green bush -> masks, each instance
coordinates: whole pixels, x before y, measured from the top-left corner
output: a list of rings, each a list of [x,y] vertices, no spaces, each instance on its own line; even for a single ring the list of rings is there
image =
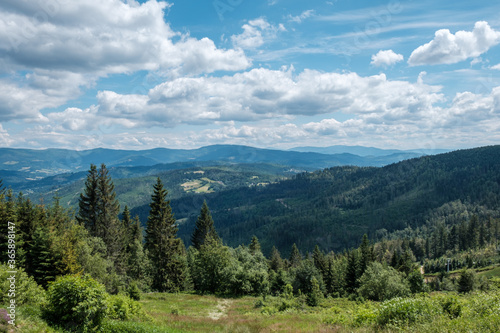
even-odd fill
[[[440,298],[439,301],[444,312],[446,314],[451,318],[457,318],[461,315],[462,311],[463,304],[459,297],[455,294],[447,294]]]
[[[358,292],[363,298],[376,301],[382,301],[397,297],[403,297],[410,294],[410,289],[407,281],[404,277],[403,273],[397,271],[391,267],[386,267],[380,263],[376,262],[371,262],[364,273],[359,280],[360,285]]]
[[[71,330],[81,331],[86,332],[96,330],[101,324],[107,313],[107,295],[104,285],[96,281],[89,276],[68,275],[59,277],[54,282],[50,283],[47,292],[47,297],[48,305],[44,312],[45,318],[53,324],[59,325]]]
[[[140,299],[140,292],[141,292],[136,282],[134,281],[130,283],[127,290],[128,296],[132,299],[136,301],[139,301]]]
[[[432,299],[427,297],[405,298],[398,298],[400,297],[383,302],[378,312],[377,320],[378,324],[385,326],[386,325],[390,325],[398,327],[403,327],[418,322],[420,323],[432,321],[434,317],[442,315],[443,311],[439,303]]]
[[[114,319],[125,320],[130,319],[135,316],[143,314],[142,307],[140,303],[124,295],[112,295],[108,297],[108,314],[109,318]]]
[[[28,276],[26,272],[21,268],[17,268],[15,276],[15,297],[17,305],[28,304],[42,304],[45,299],[45,292],[42,287],[37,284],[33,278]],[[0,303],[5,303],[9,302],[9,293],[11,281],[12,274],[7,272],[10,270],[7,265],[2,264],[0,267]]]

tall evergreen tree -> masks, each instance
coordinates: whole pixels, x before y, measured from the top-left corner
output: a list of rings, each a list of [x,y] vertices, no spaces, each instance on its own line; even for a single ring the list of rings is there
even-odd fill
[[[359,272],[360,272],[359,266],[360,264],[360,257],[359,252],[356,248],[355,250],[349,252],[348,254],[346,271],[345,282],[347,291],[351,293],[355,292],[359,285],[358,280],[360,276]]]
[[[292,267],[297,267],[300,263],[302,260],[302,255],[301,255],[299,250],[295,243],[292,246],[292,248],[289,261]]]
[[[261,252],[261,246],[257,237],[254,235],[251,240],[251,242],[249,246],[249,248],[252,254],[257,254],[255,253]]]
[[[283,260],[281,257],[280,252],[275,248],[277,247],[273,246],[271,252],[269,263],[270,268],[276,272],[280,271],[279,270],[284,268]]]
[[[91,164],[85,183],[85,187],[84,192],[80,194],[79,205],[79,211],[76,217],[77,221],[83,225],[88,230],[90,235],[95,237],[99,235],[97,229],[98,229],[97,220],[99,212],[98,209],[99,196],[98,191],[98,173],[96,165]]]
[[[164,187],[159,177],[154,187],[154,191],[150,205],[150,212],[148,218],[146,232],[146,241],[145,246],[148,251],[152,266],[152,288],[160,292],[169,291],[177,291],[182,289],[186,275],[186,270],[185,249],[181,240],[177,236],[177,228],[175,219],[170,206],[170,202],[166,200],[167,191]]]
[[[204,242],[208,234],[209,235],[216,240],[220,238],[219,237],[215,229],[213,220],[206,201],[204,201],[199,215],[195,225],[195,228],[191,236],[191,243],[195,248],[199,250],[201,246]]]
[[[8,231],[13,231],[17,233],[17,221],[16,206],[13,198],[13,194],[10,188],[6,193],[6,195],[0,194],[0,256],[0,262],[6,262],[9,260],[8,253],[8,245],[9,235]]]
[[[46,227],[40,227],[35,230],[32,243],[30,245],[30,251],[36,259],[32,264],[31,271],[36,282],[45,287],[46,287],[49,281],[54,281],[58,274],[57,265],[58,267],[57,258],[51,248],[52,242],[49,231]]]
[[[327,270],[328,266],[328,262],[323,252],[320,250],[318,245],[316,245],[312,255],[314,263],[314,264],[318,270],[319,270],[323,277],[325,277]]]

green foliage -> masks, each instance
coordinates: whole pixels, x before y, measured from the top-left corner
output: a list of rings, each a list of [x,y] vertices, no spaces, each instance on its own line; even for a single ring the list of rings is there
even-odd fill
[[[24,269],[20,267],[16,269],[16,275],[8,272],[12,270],[6,265],[1,263],[0,268],[0,303],[4,304],[10,301],[9,293],[11,294],[11,284],[15,284],[15,299],[17,305],[28,304],[34,304],[36,305],[43,304],[45,300],[45,292],[42,287],[38,285],[32,277],[28,276]],[[14,275],[15,279],[11,279]]]
[[[143,311],[140,303],[124,295],[110,295],[107,300],[108,310],[107,314],[109,318],[113,319],[126,320],[133,318],[134,316],[145,315]]]
[[[107,294],[103,285],[93,279],[88,275],[81,276],[73,275],[69,275],[58,278],[50,284],[47,293],[47,298],[48,304],[44,311],[47,319],[54,324],[63,326],[69,329],[82,331],[84,332],[93,331],[99,328],[107,313]]]
[[[424,277],[419,270],[415,270],[409,274],[406,279],[407,279],[409,285],[410,291],[410,292],[414,294],[423,292],[426,290],[426,286],[424,282]]]
[[[458,291],[462,293],[472,292],[475,288],[476,280],[476,273],[472,270],[466,269],[461,271],[460,276],[458,282]]]
[[[151,198],[150,211],[147,224],[146,233],[146,240],[145,247],[148,251],[150,260],[152,264],[151,268],[152,272],[152,289],[159,291],[178,291],[183,289],[187,271],[187,264],[185,260],[185,247],[181,240],[177,237],[177,228],[175,219],[170,206],[170,202],[166,200],[167,191],[164,187],[159,177],[154,187],[154,192]]]
[[[204,201],[199,215],[195,225],[195,227],[191,236],[191,243],[195,248],[199,250],[201,246],[205,241],[206,237],[209,236],[217,240],[218,236],[214,226],[214,222],[207,204],[206,201]]]
[[[322,276],[312,260],[307,259],[300,262],[299,266],[294,269],[291,269],[291,275],[293,279],[292,283],[294,291],[298,292],[299,290],[305,294],[311,294],[313,286],[310,282],[315,279],[322,293],[325,291],[325,288]]]
[[[380,307],[377,319],[378,324],[385,326],[388,325],[399,327],[404,327],[412,324],[432,321],[437,316],[441,315],[443,311],[442,308],[438,302],[431,298],[427,297],[403,298],[398,297],[393,299],[383,302]]]
[[[310,290],[307,294],[307,304],[310,306],[317,306],[323,298],[323,294],[320,288],[318,281],[315,277],[312,277],[311,282],[311,286]]]
[[[234,273],[233,268],[237,267],[236,261],[232,256],[230,248],[224,245],[218,240],[208,237],[201,246],[199,251],[192,247],[189,248],[188,255],[188,263],[190,267],[191,276],[196,290],[203,292],[217,293],[215,292],[223,293],[227,291],[228,283],[231,279]]]
[[[367,268],[365,272],[361,277],[359,281],[360,285],[358,292],[364,298],[376,301],[381,301],[388,300],[395,297],[402,297],[406,296],[411,292],[407,282],[404,277],[404,275],[390,267],[385,267],[381,264],[377,262],[372,262]]]
[[[129,285],[127,289],[127,293],[130,298],[136,301],[139,301],[141,297],[140,294],[141,292],[136,282],[137,281],[132,281]]]

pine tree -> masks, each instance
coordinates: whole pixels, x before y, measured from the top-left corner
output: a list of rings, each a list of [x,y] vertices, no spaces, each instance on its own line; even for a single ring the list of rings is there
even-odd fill
[[[140,221],[138,216],[136,216],[131,225],[129,231],[130,240],[130,244],[127,249],[128,257],[128,268],[127,273],[132,279],[140,281],[144,283],[147,278],[147,272],[149,268],[149,262],[146,254],[143,247],[143,232]]]
[[[204,201],[198,218],[195,225],[195,228],[191,236],[191,243],[195,248],[199,250],[201,246],[204,242],[208,234],[209,236],[215,239],[219,239],[219,236],[218,236],[214,226],[214,222],[211,215],[206,201]]]
[[[347,291],[351,293],[355,292],[359,285],[358,280],[360,276],[359,271],[360,259],[359,250],[353,250],[348,253],[345,281]]]
[[[102,238],[108,248],[108,257],[114,260],[118,257],[121,251],[122,244],[120,242],[122,230],[118,217],[120,207],[114,189],[114,184],[113,184],[108,170],[103,163],[99,171],[98,184],[98,206],[97,224],[96,228],[97,236]]]
[[[186,275],[186,270],[185,249],[181,240],[176,238],[177,230],[176,222],[170,206],[170,202],[166,200],[167,191],[164,187],[159,177],[154,187],[154,191],[150,205],[150,212],[148,217],[146,233],[146,241],[145,246],[148,251],[152,266],[152,288],[160,292],[169,291],[177,291],[182,289]]]
[[[49,232],[46,227],[40,227],[35,230],[32,243],[30,245],[30,251],[36,259],[32,264],[31,271],[34,278],[37,283],[45,287],[46,287],[49,281],[54,281],[58,274],[57,265],[57,260],[51,248],[52,243]]]
[[[318,270],[319,270],[323,277],[325,276],[327,271],[328,265],[328,263],[323,252],[320,250],[318,245],[316,245],[314,250],[313,253],[313,258],[314,264]]]
[[[10,259],[8,255],[9,243],[8,231],[15,231],[17,234],[17,220],[16,207],[15,203],[13,199],[13,194],[11,188],[6,193],[6,195],[0,194],[0,257],[0,262],[6,262]]]
[[[373,253],[372,248],[370,245],[370,242],[368,238],[367,234],[364,234],[362,240],[359,250],[360,250],[361,258],[360,256],[359,271],[360,269],[359,275],[361,276],[365,271],[370,262],[374,261],[374,257]]]
[[[300,263],[302,260],[302,256],[295,243],[292,246],[292,248],[289,261],[292,267],[297,267]]]
[[[99,212],[98,209],[99,196],[98,191],[98,174],[97,167],[92,163],[85,182],[85,186],[84,193],[80,193],[79,207],[79,211],[76,217],[77,221],[83,225],[88,230],[90,235],[95,237],[98,236],[97,225],[97,220]]]
[[[283,261],[279,252],[276,248],[277,247],[273,246],[271,252],[269,263],[270,268],[276,272],[280,271],[279,270],[284,268],[284,266]]]
[[[251,242],[249,246],[250,252],[253,254],[257,254],[255,253],[261,252],[261,247],[258,238],[254,235],[251,240]]]

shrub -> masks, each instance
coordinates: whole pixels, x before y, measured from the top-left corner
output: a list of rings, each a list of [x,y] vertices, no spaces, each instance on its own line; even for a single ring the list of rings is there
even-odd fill
[[[141,304],[135,301],[124,295],[112,295],[108,297],[108,316],[113,319],[127,320],[134,316],[142,314],[142,309]]]
[[[139,301],[140,299],[140,290],[136,282],[134,281],[130,283],[127,290],[128,296],[132,299],[136,301]]]
[[[380,325],[393,325],[399,327],[406,326],[418,322],[430,322],[434,317],[442,314],[442,308],[436,301],[430,298],[419,297],[415,298],[397,298],[383,302],[378,312],[377,321]]]
[[[28,276],[26,272],[21,268],[17,268],[17,273],[15,274],[16,304],[20,305],[28,303],[33,304],[40,304],[44,302],[45,298],[45,292],[42,287],[37,284],[33,278]],[[8,273],[9,269],[7,265],[2,264],[0,267],[0,303],[5,303],[9,301],[9,295],[8,297],[11,282],[7,279],[13,275]]]
[[[456,318],[460,316],[462,312],[462,305],[463,305],[459,298],[456,294],[448,294],[443,297],[439,299],[439,301],[444,312],[446,314],[451,318]]]
[[[367,268],[365,272],[361,277],[359,281],[360,285],[358,292],[363,298],[378,301],[386,300],[397,297],[407,296],[410,292],[408,282],[404,279],[404,275],[391,267],[385,267],[381,264],[377,262],[372,262]]]
[[[460,277],[458,281],[458,291],[462,293],[465,293],[473,291],[475,287],[475,272],[472,270],[466,269],[461,271]]]
[[[50,283],[47,292],[48,305],[43,315],[53,324],[60,325],[68,329],[76,330],[86,332],[96,329],[100,326],[107,313],[107,295],[104,285],[96,281],[89,276],[68,275],[57,278],[54,282]]]

